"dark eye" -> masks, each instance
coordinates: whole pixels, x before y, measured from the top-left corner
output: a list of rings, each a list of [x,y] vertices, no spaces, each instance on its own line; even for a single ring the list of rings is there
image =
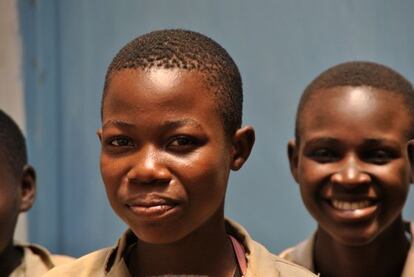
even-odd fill
[[[339,154],[332,150],[327,148],[321,148],[311,151],[308,155],[309,157],[314,160],[320,163],[325,163],[332,162],[338,159],[339,158]]]
[[[126,137],[115,137],[117,138],[110,139],[108,142],[108,143],[110,146],[119,147],[129,147],[134,146],[132,140]]]
[[[198,141],[195,138],[187,136],[179,136],[172,139],[167,146],[170,150],[181,152],[184,152],[189,151],[196,147],[198,145]]]
[[[368,162],[376,164],[384,164],[388,162],[393,159],[394,159],[395,155],[395,154],[390,151],[386,150],[378,149],[379,150],[374,150],[370,151],[365,154],[365,158]]]

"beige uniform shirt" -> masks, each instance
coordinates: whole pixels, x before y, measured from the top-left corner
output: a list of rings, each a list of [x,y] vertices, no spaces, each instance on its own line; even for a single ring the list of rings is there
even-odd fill
[[[67,256],[56,255],[52,255],[44,248],[40,246],[31,244],[23,244],[15,242],[15,246],[21,248],[23,251],[23,256],[22,263],[13,271],[9,277],[38,277],[42,276],[53,267],[67,263],[75,259]]]
[[[309,239],[302,242],[295,247],[289,248],[283,251],[279,256],[290,261],[303,266],[307,268],[313,272],[315,271],[313,263],[313,253],[315,237],[314,233]],[[414,277],[414,237],[413,239],[414,231],[414,224],[410,222],[410,226],[409,231],[411,235],[411,246],[406,259],[404,269],[401,277]]]
[[[70,264],[55,268],[47,273],[44,277],[63,277],[67,276],[86,277],[106,276],[109,277],[129,277],[130,275],[123,257],[125,252],[129,246],[136,242],[136,236],[129,230],[121,237],[116,246],[96,251],[81,258]],[[286,276],[290,277],[311,276],[315,276],[314,274],[298,265],[293,264],[270,253],[260,244],[252,240],[247,232],[239,225],[230,221],[226,221],[226,226],[227,232],[238,240],[244,247],[246,251],[247,268],[246,277],[277,277]]]

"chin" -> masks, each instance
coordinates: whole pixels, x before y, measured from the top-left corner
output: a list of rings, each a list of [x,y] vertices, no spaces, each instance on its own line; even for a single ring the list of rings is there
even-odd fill
[[[331,233],[331,235],[334,239],[336,241],[342,244],[343,245],[353,247],[360,247],[365,246],[369,244],[377,238],[378,234],[376,233],[363,231],[353,230],[341,230],[343,231],[339,234],[335,234]]]
[[[158,227],[156,226],[147,227],[143,228],[142,226],[136,228],[130,227],[134,233],[140,241],[150,244],[169,244],[177,242],[185,238],[188,234],[177,231],[177,229],[171,230],[169,227],[167,232],[165,227],[156,228]]]

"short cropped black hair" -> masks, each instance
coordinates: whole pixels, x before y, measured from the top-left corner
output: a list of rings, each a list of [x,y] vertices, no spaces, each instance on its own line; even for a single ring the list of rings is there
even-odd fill
[[[242,116],[242,107],[243,97],[241,76],[237,66],[225,49],[216,42],[210,38],[197,32],[179,29],[154,31],[140,36],[125,45],[116,55],[107,70],[101,106],[101,114],[103,114],[103,106],[107,88],[114,73],[126,69],[141,69],[145,70],[153,68],[180,69],[191,71],[197,71],[203,74],[207,86],[214,88],[214,96],[216,97],[217,109],[223,121],[224,128],[227,134],[232,134],[241,126]]]
[[[353,61],[336,65],[323,72],[312,81],[305,89],[301,97],[296,114],[295,133],[296,140],[299,141],[299,136],[301,115],[305,107],[309,100],[317,90],[326,89],[337,87],[349,86],[353,87],[366,86],[382,90],[400,95],[403,99],[407,110],[410,116],[412,124],[409,135],[410,138],[414,137],[414,90],[412,84],[398,72],[384,65],[372,62],[362,61]]]
[[[25,139],[21,131],[17,125],[10,116],[7,115],[4,111],[0,110],[0,151],[3,161],[7,163],[15,177],[19,178],[23,171],[24,167],[27,163],[27,155],[26,148]],[[4,163],[2,166],[6,166]]]

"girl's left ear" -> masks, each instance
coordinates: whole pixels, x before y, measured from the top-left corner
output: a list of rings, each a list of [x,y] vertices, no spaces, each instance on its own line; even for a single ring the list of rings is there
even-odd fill
[[[254,144],[255,138],[255,132],[252,126],[248,125],[237,130],[234,135],[232,140],[233,150],[233,154],[231,168],[233,170],[239,170],[247,160],[250,154]]]

